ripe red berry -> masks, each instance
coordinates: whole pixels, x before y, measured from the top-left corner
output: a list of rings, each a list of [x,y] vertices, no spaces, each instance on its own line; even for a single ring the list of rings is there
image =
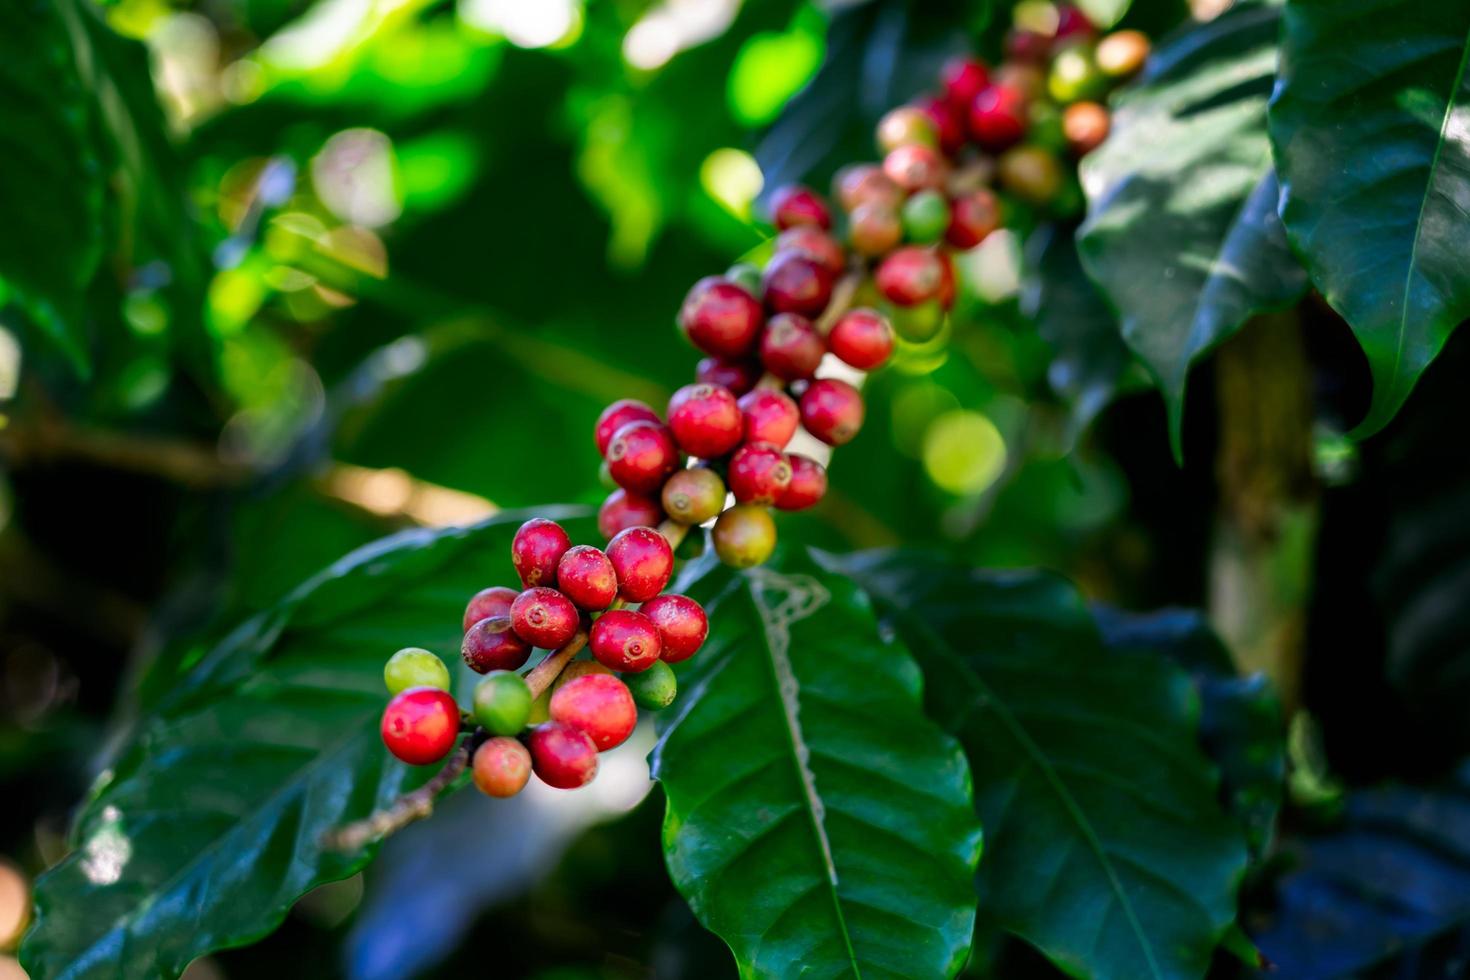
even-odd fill
[[[940,149],[952,156],[958,153],[966,143],[968,136],[968,129],[962,110],[957,110],[943,97],[928,97],[920,100],[916,105],[930,120],[937,135]]]
[[[892,353],[894,341],[891,325],[885,317],[871,309],[859,308],[844,314],[833,326],[827,338],[828,347],[842,361],[860,370],[871,371],[882,365]]]
[[[716,553],[724,564],[738,568],[752,567],[766,561],[774,551],[777,537],[774,521],[765,509],[757,505],[737,504],[721,514],[714,527],[711,536]]]
[[[776,189],[772,196],[771,205],[773,221],[779,229],[783,230],[800,225],[812,225],[824,229],[831,227],[830,210],[822,198],[813,191],[800,185],[791,185]]]
[[[520,792],[528,782],[532,769],[532,760],[529,751],[516,738],[501,736],[486,740],[475,752],[472,762],[472,777],[477,788],[486,795],[496,798],[508,798]]]
[[[911,144],[893,149],[885,158],[883,164],[884,172],[902,189],[911,193],[925,189],[942,190],[948,171],[948,166],[939,151],[927,146]]]
[[[725,484],[719,474],[710,469],[697,467],[678,471],[672,475],[663,487],[662,500],[664,508],[673,520],[686,525],[701,524],[717,516],[724,508],[727,493]]]
[[[624,609],[615,609],[601,615],[593,625],[589,640],[589,646],[594,657],[605,666],[613,670],[629,672],[638,672],[646,669],[660,657],[662,647],[661,638],[655,623],[640,612]]]
[[[463,617],[462,631],[467,632],[470,627],[481,620],[495,616],[507,616],[511,604],[519,593],[514,589],[498,586],[484,589],[474,595],[469,602]]]
[[[978,59],[966,57],[957,57],[946,62],[941,70],[940,78],[944,91],[945,100],[957,112],[964,113],[968,110],[977,94],[989,84],[989,73],[986,65]]]
[[[940,251],[937,255],[941,272],[940,286],[935,298],[943,310],[947,311],[952,308],[955,296],[956,285],[953,264],[947,253]]]
[[[704,459],[713,459],[726,455],[740,442],[742,434],[742,418],[734,394],[726,387],[701,383],[683,386],[671,397],[668,410],[669,426],[680,449],[689,455]]]
[[[547,785],[561,789],[574,789],[588,784],[596,775],[598,762],[596,745],[586,733],[556,721],[549,721],[532,729],[527,740],[534,773]]]
[[[899,210],[891,205],[879,203],[861,204],[851,212],[849,223],[849,242],[854,251],[866,257],[874,257],[888,252],[899,245],[903,238],[903,227]]]
[[[730,390],[737,397],[753,389],[761,376],[763,370],[758,361],[745,359],[731,361],[707,356],[698,362],[695,374],[696,380],[701,383],[720,385]]]
[[[721,358],[740,358],[752,349],[764,318],[760,303],[742,287],[720,277],[710,276],[697,281],[685,297],[678,316],[679,325],[694,346],[707,353]]]
[[[1090,19],[1079,9],[1075,6],[1070,4],[1058,4],[1057,9],[1057,25],[1053,36],[1055,41],[1059,42],[1074,37],[1089,37],[1097,30]]]
[[[794,253],[777,254],[763,271],[763,294],[766,305],[775,313],[796,313],[807,316],[816,316],[824,309],[830,297],[835,278],[827,269],[808,258]]]
[[[640,401],[632,399],[621,399],[608,406],[598,418],[595,429],[595,439],[599,456],[605,455],[608,445],[617,431],[625,424],[635,421],[647,421],[658,423],[662,421],[651,407]]]
[[[950,223],[946,232],[946,240],[950,245],[963,250],[975,247],[1001,224],[1000,203],[995,194],[987,189],[981,188],[956,198],[952,202]]]
[[[426,765],[444,758],[455,745],[460,729],[460,713],[454,698],[446,692],[433,687],[417,687],[403,691],[391,699],[383,714],[380,729],[384,744],[395,757],[409,764]]]
[[[517,532],[512,543],[512,561],[523,585],[529,588],[539,585],[553,583],[558,562],[571,544],[569,536],[557,523],[546,519],[534,518],[524,523]]]
[[[908,246],[895,251],[883,259],[875,274],[875,283],[885,298],[900,306],[913,306],[934,298],[940,290],[943,272],[939,259],[932,250],[915,246]]]
[[[512,605],[510,617],[511,625],[517,635],[532,646],[553,650],[559,648],[572,639],[580,624],[580,614],[571,600],[554,588],[539,587],[524,591]]]
[[[826,493],[828,482],[825,468],[813,459],[799,454],[789,454],[788,458],[792,468],[792,479],[787,488],[776,502],[778,509],[791,511],[800,510],[815,505]]]
[[[619,489],[611,493],[600,507],[598,515],[598,529],[604,539],[610,539],[627,528],[640,526],[655,527],[663,520],[664,515],[657,499]]]
[[[846,265],[846,255],[841,245],[828,233],[810,225],[791,227],[776,238],[775,253],[790,252],[804,256],[821,265],[834,275],[841,275]]]
[[[971,134],[984,150],[999,152],[1019,142],[1025,134],[1027,123],[1026,98],[1018,88],[1004,84],[994,84],[983,89],[975,98],[970,108],[969,121]]]
[[[558,589],[579,608],[594,611],[607,608],[617,596],[618,588],[616,574],[605,553],[595,547],[580,545],[568,549],[559,563],[556,582]]]
[[[1029,30],[1014,30],[1008,33],[1005,42],[1007,57],[1011,63],[1043,62],[1048,56],[1051,48],[1051,37],[1041,32]]]
[[[673,566],[673,553],[668,541],[659,531],[649,528],[637,527],[620,532],[608,545],[607,552],[617,574],[621,596],[631,602],[643,602],[658,594],[668,582]]]
[[[607,459],[610,474],[618,485],[630,491],[650,496],[656,495],[664,480],[679,467],[679,452],[672,432],[667,426],[649,421],[636,421],[625,425],[619,429],[608,446]]]
[[[769,320],[760,342],[760,357],[767,371],[785,381],[803,380],[813,376],[825,352],[826,346],[821,335],[809,319],[798,314],[782,313],[774,316]]]
[[[767,443],[783,449],[795,434],[800,418],[796,402],[784,392],[768,389],[757,389],[741,397],[738,403],[744,418],[744,442]]]
[[[472,669],[482,674],[497,670],[515,671],[527,662],[532,647],[513,630],[510,617],[508,613],[483,619],[471,626],[462,639],[461,654],[464,661]]]
[[[854,164],[839,171],[834,181],[835,192],[844,210],[851,212],[863,204],[875,204],[895,208],[902,202],[903,192],[883,171],[882,167],[876,164]]]
[[[553,694],[548,705],[551,719],[584,732],[591,738],[599,751],[606,751],[624,742],[633,731],[637,721],[636,704],[627,686],[614,675],[603,673],[589,673],[578,677],[559,687]]]
[[[864,404],[860,393],[852,385],[837,379],[822,379],[812,383],[802,395],[799,405],[803,425],[812,436],[829,445],[837,446],[847,443],[858,433],[864,419]]]
[[[773,504],[787,488],[791,479],[791,466],[784,453],[776,446],[764,443],[745,443],[732,457],[729,466],[729,488],[739,503]]]
[[[708,621],[704,610],[697,602],[685,596],[673,594],[665,594],[657,597],[642,606],[640,611],[652,621],[660,632],[662,647],[661,659],[667,663],[677,663],[692,657],[704,642],[708,632]]]

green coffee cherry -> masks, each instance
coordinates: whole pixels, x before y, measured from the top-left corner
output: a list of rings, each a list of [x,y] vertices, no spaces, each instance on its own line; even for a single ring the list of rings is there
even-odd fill
[[[738,263],[729,268],[725,274],[725,278],[757,298],[762,296],[761,278],[762,274],[759,268],[748,263]]]
[[[1094,100],[1106,93],[1107,79],[1098,69],[1091,50],[1086,46],[1078,45],[1061,50],[1054,58],[1047,81],[1048,92],[1054,100],[1064,104],[1082,100]]]
[[[912,195],[904,205],[902,211],[902,221],[905,237],[912,242],[925,244],[937,241],[946,231],[950,218],[950,209],[947,199],[940,191],[924,190]]]
[[[644,671],[622,675],[622,679],[631,692],[636,703],[641,707],[651,710],[659,710],[668,706],[674,701],[677,691],[677,681],[673,670],[668,664],[660,660]]]
[[[384,679],[388,692],[395,695],[412,687],[431,687],[447,691],[451,685],[449,672],[442,660],[428,650],[412,647],[399,650],[385,664]]]
[[[945,319],[945,311],[936,299],[910,307],[892,307],[885,310],[889,315],[892,327],[898,336],[909,343],[924,343],[934,339],[942,330]]]
[[[528,685],[519,674],[503,670],[490,672],[477,684],[473,699],[473,712],[477,721],[492,735],[507,736],[517,734],[527,725],[532,709],[532,697]]]

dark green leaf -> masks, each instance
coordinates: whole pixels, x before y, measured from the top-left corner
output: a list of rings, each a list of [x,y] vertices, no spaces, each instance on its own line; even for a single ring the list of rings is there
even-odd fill
[[[974,871],[982,837],[971,806],[969,773],[960,747],[922,716],[920,672],[905,649],[881,638],[865,596],[848,580],[823,572],[805,558],[740,574],[718,569],[701,578],[693,594],[707,603],[712,626],[708,644],[680,675],[681,694],[672,715],[661,720],[661,739],[652,759],[668,801],[663,843],[671,875],[702,923],[729,943],[745,976],[943,976],[955,974],[967,957],[975,915]]]

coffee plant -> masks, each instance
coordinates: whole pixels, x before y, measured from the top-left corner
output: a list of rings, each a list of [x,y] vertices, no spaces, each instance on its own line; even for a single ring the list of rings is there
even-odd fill
[[[549,975],[1203,978],[1457,977],[1470,933],[1469,471],[1451,428],[1470,408],[1457,374],[1470,349],[1454,327],[1470,315],[1470,8],[1421,0],[1157,0],[640,4],[421,2],[393,5],[23,0],[0,15],[0,202],[11,224],[0,250],[0,749],[12,789],[0,883],[0,967],[29,977]]]

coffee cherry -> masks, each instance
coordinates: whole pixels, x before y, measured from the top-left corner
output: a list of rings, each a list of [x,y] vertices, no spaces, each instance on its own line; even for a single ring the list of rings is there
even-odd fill
[[[595,621],[590,634],[589,647],[598,662],[613,670],[632,672],[644,670],[659,658],[662,648],[661,637],[655,624],[640,612],[624,609],[614,609],[604,614]]]
[[[429,687],[417,687],[400,692],[391,699],[382,716],[380,731],[385,745],[392,754],[403,762],[415,765],[426,765],[444,758],[454,747],[459,733],[460,713],[454,698],[445,691]]]
[[[661,660],[669,664],[681,662],[693,656],[705,641],[708,633],[708,620],[703,608],[694,600],[682,595],[664,594],[642,605],[640,611],[653,622],[659,631],[662,644]]]
[[[476,721],[492,735],[513,735],[519,733],[526,725],[529,719],[533,698],[527,682],[517,673],[501,670],[492,672],[478,682],[474,692],[472,706]]]
[[[905,235],[912,242],[927,244],[937,241],[945,232],[950,222],[950,204],[944,194],[935,190],[925,190],[912,195],[902,209],[902,219]]]
[[[628,424],[619,429],[608,446],[607,459],[612,477],[622,488],[648,496],[656,495],[664,480],[679,467],[679,451],[672,432],[667,426],[649,421],[636,421]]]
[[[969,113],[970,132],[978,144],[987,151],[996,152],[1009,148],[1022,139],[1026,129],[1026,99],[1021,90],[1011,85],[993,84],[984,89],[976,96]]]
[[[449,671],[441,659],[427,650],[411,647],[399,650],[389,658],[384,668],[384,682],[390,694],[396,694],[413,687],[430,687],[448,691],[451,685]]]
[[[1063,42],[1070,39],[1087,38],[1093,35],[1096,29],[1092,22],[1082,11],[1072,4],[1057,4],[1057,24],[1053,36],[1054,42]]]
[[[749,263],[735,263],[724,274],[725,279],[743,289],[753,297],[759,298],[760,292],[760,267]]]
[[[598,518],[599,533],[608,540],[627,528],[640,526],[655,527],[663,520],[664,514],[657,500],[640,494],[634,494],[620,488],[609,495],[599,509]]]
[[[1132,75],[1142,68],[1149,54],[1150,43],[1146,35],[1136,30],[1122,30],[1110,34],[1099,41],[1094,52],[1094,61],[1101,72],[1111,78],[1122,78]]]
[[[710,276],[699,280],[687,294],[678,315],[679,326],[694,346],[708,354],[724,358],[739,358],[748,353],[753,346],[764,318],[760,304],[753,295],[740,286],[719,277]]]
[[[610,560],[599,548],[583,545],[571,547],[563,556],[558,566],[556,581],[557,588],[579,608],[594,611],[606,609],[617,596],[618,588],[616,575]]]
[[[561,686],[552,696],[549,709],[552,720],[584,732],[590,737],[599,751],[606,751],[624,742],[637,726],[637,709],[632,695],[624,682],[609,674],[585,674]]]
[[[892,309],[891,321],[896,335],[911,343],[922,344],[932,340],[939,335],[945,325],[945,310],[937,299],[909,307],[896,307]]]
[[[955,296],[956,285],[953,264],[948,254],[942,250],[937,252],[936,257],[940,265],[940,284],[935,298],[943,310],[947,311],[952,308]]]
[[[944,63],[940,75],[940,81],[944,91],[944,98],[954,111],[962,113],[967,112],[977,94],[989,84],[989,73],[986,65],[978,59],[966,57],[955,57]]]
[[[741,397],[738,403],[744,417],[744,441],[748,443],[765,443],[783,449],[795,434],[800,422],[799,411],[795,401],[785,393],[770,389],[758,389]]]
[[[894,251],[881,262],[875,274],[875,282],[880,292],[890,301],[901,306],[913,306],[936,297],[940,289],[943,271],[940,261],[934,252],[924,248],[909,246]]]
[[[613,672],[608,668],[594,659],[574,659],[565,666],[561,673],[552,684],[550,691],[552,695],[563,686],[580,677],[592,674],[612,676]],[[550,719],[548,698],[548,709],[547,718]]]
[[[649,528],[631,528],[620,533],[608,544],[607,553],[616,571],[622,598],[631,602],[643,602],[658,594],[668,582],[673,566],[673,553],[668,541],[659,531]]]
[[[812,225],[822,229],[831,228],[831,217],[829,208],[819,195],[804,186],[791,185],[777,189],[772,195],[771,202],[773,221],[777,228],[783,230],[800,225]]]
[[[1065,104],[1081,100],[1089,100],[1101,97],[1107,89],[1107,79],[1093,61],[1092,54],[1085,46],[1075,45],[1058,53],[1052,62],[1047,81],[1048,92],[1055,101]]]
[[[1051,203],[1061,189],[1064,177],[1059,163],[1053,155],[1040,147],[1032,145],[1024,145],[1013,148],[1001,156],[998,163],[998,176],[1003,187],[1018,197],[1030,203],[1040,205]]]
[[[956,248],[965,250],[975,247],[999,227],[1001,222],[1000,203],[994,193],[987,189],[981,188],[954,199],[951,208],[950,221],[945,234],[946,241]]]
[[[939,190],[943,188],[949,168],[938,150],[928,146],[907,145],[896,148],[885,157],[883,164],[884,172],[904,190],[910,193],[928,189]]]
[[[516,670],[525,664],[531,653],[531,645],[524,640],[513,630],[509,614],[487,618],[473,624],[463,637],[461,649],[462,660],[472,669],[481,674],[496,670]]]
[[[763,293],[766,306],[776,313],[795,313],[807,316],[816,316],[824,309],[830,297],[834,281],[833,275],[823,266],[801,255],[793,253],[777,254],[765,269],[763,279]]]
[[[1033,30],[1017,29],[1008,33],[1005,42],[1007,59],[1012,63],[1019,62],[1027,63],[1044,61],[1050,55],[1052,39],[1050,35]]]
[[[866,257],[874,257],[887,253],[901,243],[903,236],[903,226],[898,210],[893,206],[883,203],[860,204],[851,214],[849,221],[849,243],[855,252]]]
[[[562,528],[554,522],[541,518],[534,518],[524,523],[517,532],[512,543],[512,562],[524,587],[553,583],[558,562],[571,545],[570,538]]]
[[[1008,63],[1002,65],[996,73],[993,84],[1011,88],[1019,93],[1028,110],[1023,115],[1029,124],[1029,108],[1046,97],[1046,73],[1040,64],[1026,63]]]
[[[503,736],[489,739],[476,749],[472,762],[472,777],[477,789],[494,798],[509,798],[519,793],[529,780],[532,769],[532,760],[529,750],[516,739]]]
[[[737,568],[753,567],[766,561],[774,551],[776,543],[776,529],[774,521],[765,509],[757,505],[739,504],[724,511],[716,522],[711,535],[716,554],[724,564]]]
[[[623,679],[637,705],[648,710],[660,710],[672,704],[677,694],[677,679],[673,670],[662,660],[651,665],[646,671],[627,675]]]
[[[953,156],[960,152],[968,139],[968,131],[963,110],[955,110],[943,97],[929,97],[920,100],[916,105],[929,119],[937,135],[939,148],[946,154]]]
[[[665,483],[662,493],[663,507],[670,517],[681,524],[692,525],[701,524],[715,517],[723,510],[726,498],[726,487],[720,476],[711,469],[703,468],[691,468],[678,471]]]
[[[844,210],[851,212],[863,205],[880,205],[895,208],[901,203],[903,196],[902,190],[883,171],[881,166],[871,163],[850,165],[839,171],[834,181],[835,193]]]
[[[682,387],[671,398],[668,410],[669,426],[680,449],[691,456],[706,459],[718,458],[730,452],[742,439],[742,417],[734,395],[726,387],[706,384],[695,384]]]
[[[700,383],[720,385],[730,390],[737,397],[753,389],[761,376],[763,370],[756,360],[729,361],[706,356],[697,363],[695,375],[696,379]]]
[[[484,589],[473,596],[467,606],[462,621],[462,631],[467,631],[475,623],[483,619],[499,615],[507,615],[511,604],[519,593],[515,590],[507,587],[496,586]]]
[[[879,121],[876,131],[876,143],[880,150],[886,154],[904,146],[920,146],[933,149],[938,146],[938,135],[932,122],[922,110],[912,106],[902,106],[888,111]]]
[[[777,509],[792,511],[805,509],[818,503],[826,494],[828,482],[825,468],[813,459],[799,454],[789,454],[788,458],[792,467],[792,481],[776,502]]]
[[[643,402],[632,399],[621,399],[608,406],[598,418],[595,429],[595,439],[599,456],[605,456],[608,446],[615,434],[623,425],[636,421],[646,421],[657,423],[662,421],[654,410]]]
[[[829,234],[813,226],[806,225],[791,228],[781,233],[776,240],[775,253],[790,252],[804,256],[821,265],[835,276],[842,273],[846,265],[846,255],[840,244]]]
[[[861,395],[852,385],[837,379],[822,379],[812,383],[802,395],[799,405],[803,425],[812,436],[829,445],[836,446],[848,443],[858,432],[864,419],[864,405]]]
[[[561,789],[574,789],[588,784],[596,775],[598,762],[596,745],[586,733],[556,721],[549,721],[531,730],[527,743],[534,773],[547,785]]]
[[[783,452],[776,446],[764,443],[746,443],[732,456],[729,467],[729,488],[739,503],[773,504],[790,483],[791,467]]]
[[[828,347],[840,360],[860,370],[871,371],[881,366],[891,355],[894,343],[893,331],[886,317],[871,309],[857,308],[843,315],[833,326],[827,338]]]
[[[772,317],[768,322],[760,343],[760,357],[767,371],[786,382],[810,378],[815,372],[826,349],[822,336],[808,318],[797,314],[783,313]]]
[[[1110,117],[1106,108],[1096,102],[1082,101],[1069,106],[1062,115],[1062,126],[1069,150],[1074,156],[1081,157],[1091,152],[1103,143],[1110,131]]]
[[[510,620],[512,628],[521,639],[535,647],[551,650],[558,649],[572,639],[580,624],[580,614],[571,600],[554,588],[539,587],[524,591],[512,605]]]

